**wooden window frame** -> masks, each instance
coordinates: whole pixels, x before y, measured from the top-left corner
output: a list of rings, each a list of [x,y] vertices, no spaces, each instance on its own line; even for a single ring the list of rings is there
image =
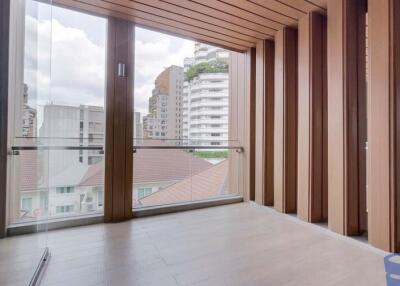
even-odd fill
[[[105,151],[105,165],[104,222],[116,222],[133,218],[132,205],[133,143],[133,100],[134,78],[134,58],[135,26],[133,22],[110,17],[108,19],[108,27],[106,79],[107,86],[106,91],[106,128]],[[125,75],[118,75],[118,68],[121,64],[125,65]]]
[[[2,0],[0,3],[0,238],[6,237],[6,228],[7,206],[6,200],[7,196],[7,149],[8,141],[7,143],[8,107],[8,79],[9,57],[9,40],[10,10],[10,0]]]

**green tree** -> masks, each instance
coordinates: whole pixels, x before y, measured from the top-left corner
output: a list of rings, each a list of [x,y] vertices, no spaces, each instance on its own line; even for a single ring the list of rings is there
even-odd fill
[[[185,78],[187,81],[191,81],[192,79],[196,77],[200,74],[207,73],[224,73],[228,72],[228,64],[224,62],[218,61],[210,63],[201,63],[191,66],[185,74]]]

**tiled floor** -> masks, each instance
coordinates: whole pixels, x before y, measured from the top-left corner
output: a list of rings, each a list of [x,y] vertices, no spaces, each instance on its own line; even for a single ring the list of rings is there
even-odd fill
[[[384,252],[379,251],[361,242],[338,236],[321,227],[301,222],[295,218],[280,214],[269,208],[243,203],[232,205],[139,219],[117,224],[102,224],[49,232],[47,235],[34,235],[15,237],[0,241],[0,285],[25,285],[22,277],[14,274],[28,269],[29,253],[33,245],[47,241],[52,255],[41,285],[164,285],[194,285],[198,286],[229,285],[282,285],[286,286],[313,285],[349,285],[376,286],[385,285],[385,277],[383,261]],[[18,254],[11,263],[5,264],[3,254],[14,251]]]

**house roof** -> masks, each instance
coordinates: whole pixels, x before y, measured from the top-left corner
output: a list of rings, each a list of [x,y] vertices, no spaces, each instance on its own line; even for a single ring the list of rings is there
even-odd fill
[[[204,170],[190,177],[188,177],[176,183],[171,186],[156,192],[141,199],[137,202],[136,206],[145,206],[176,203],[181,202],[205,199],[222,195],[228,193],[227,183],[229,160],[225,160]]]
[[[198,173],[212,166],[212,164],[205,160],[192,155],[192,154],[184,150],[174,149],[138,149],[134,155],[133,176],[133,180],[134,184],[140,184],[156,182],[174,181],[178,181],[197,173]],[[102,185],[104,180],[103,169],[103,162],[98,163],[90,166],[80,182],[79,186],[89,186]],[[146,145],[155,145],[155,141],[150,143],[143,143]],[[156,145],[162,145],[164,144],[160,141]]]

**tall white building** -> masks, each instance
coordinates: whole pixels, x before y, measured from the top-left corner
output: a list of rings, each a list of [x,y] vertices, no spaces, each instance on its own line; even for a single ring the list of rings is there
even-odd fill
[[[226,146],[228,138],[229,92],[229,73],[228,69],[229,51],[220,48],[196,42],[194,58],[186,58],[184,62],[185,79],[183,87],[182,110],[183,108],[183,138],[189,140],[190,143],[195,145],[220,146]],[[207,71],[192,72],[199,64],[203,64],[203,67],[208,67]]]
[[[155,81],[155,87],[149,100],[149,111],[148,115],[143,117],[143,134],[144,138],[161,139],[182,139],[182,97],[183,75],[183,68],[175,65],[169,67],[159,74]]]

